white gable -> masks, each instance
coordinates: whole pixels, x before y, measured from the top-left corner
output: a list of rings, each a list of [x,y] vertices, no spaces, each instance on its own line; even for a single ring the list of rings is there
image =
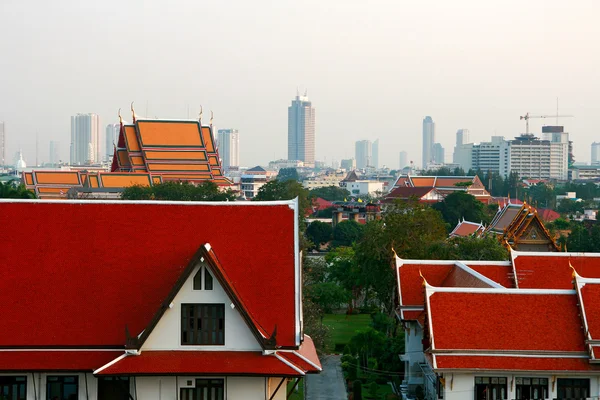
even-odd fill
[[[262,348],[236,308],[232,308],[232,301],[214,276],[210,268],[205,262],[201,262],[195,268],[173,300],[171,308],[167,309],[143,345],[141,350],[231,350],[260,351]],[[181,304],[224,304],[225,316],[225,336],[224,345],[181,345],[181,331],[182,327],[181,316]],[[213,277],[213,290],[204,290],[204,275],[202,278],[203,286],[201,290],[193,290],[193,283],[194,277],[201,268],[207,268]]]

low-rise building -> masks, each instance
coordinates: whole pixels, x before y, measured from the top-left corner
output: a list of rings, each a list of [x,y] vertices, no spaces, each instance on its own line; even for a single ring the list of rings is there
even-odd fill
[[[382,194],[385,184],[384,182],[378,181],[361,179],[357,176],[356,171],[351,171],[340,183],[340,187],[346,189],[350,194],[355,196],[364,195],[378,195]]]
[[[0,332],[0,398],[21,400],[54,399],[123,400],[236,400],[285,400],[288,384],[321,369],[312,340],[303,334],[300,256],[298,237],[298,205],[296,201],[223,203],[72,201],[55,202],[2,200],[0,225],[11,227],[11,234],[0,240],[0,270],[11,282],[0,290],[4,328]],[[269,252],[255,250],[269,244]],[[249,227],[269,227],[255,230],[248,235]]]

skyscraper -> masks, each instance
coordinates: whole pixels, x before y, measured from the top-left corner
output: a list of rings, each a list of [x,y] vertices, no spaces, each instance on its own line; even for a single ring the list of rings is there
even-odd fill
[[[356,168],[361,169],[368,167],[366,166],[371,166],[372,158],[372,143],[368,140],[362,140],[356,142],[355,146],[355,150]]]
[[[401,151],[399,154],[399,168],[402,169],[408,165],[408,161],[407,152],[405,151]]]
[[[6,148],[5,129],[5,125],[3,121],[0,121],[0,167],[2,167],[7,164],[6,163]]]
[[[435,124],[430,116],[426,116],[423,120],[423,138],[422,161],[422,168],[426,168],[427,164],[433,160],[433,146],[435,142]]]
[[[120,129],[120,124],[107,124],[105,132],[105,139],[104,154],[103,161],[108,162],[114,154],[114,147],[117,141]]]
[[[70,156],[70,161],[72,165],[84,165],[99,162],[100,156],[100,151],[99,147],[100,141],[100,120],[97,114],[90,113],[88,114],[79,114],[71,117],[71,133]]]
[[[596,164],[600,164],[600,142],[593,142],[591,146],[591,163],[592,165]]]
[[[239,166],[239,134],[237,129],[219,129],[217,138],[219,155],[222,160],[222,167],[226,170],[230,168]]]
[[[304,96],[297,95],[288,109],[288,160],[298,160],[302,161],[306,164],[314,164],[315,158],[315,111],[305,92]]]
[[[379,168],[379,139],[378,139],[373,142],[372,147],[372,151],[371,166],[372,166],[377,169]]]
[[[443,164],[445,161],[445,151],[443,147],[440,143],[434,143],[432,151],[432,158],[435,163],[439,164]]]
[[[59,142],[55,141],[50,141],[49,144],[49,164],[53,167],[57,167],[59,163],[60,157],[59,146]]]
[[[468,129],[458,129],[456,135],[456,146],[459,146],[465,144],[470,143],[470,133]]]

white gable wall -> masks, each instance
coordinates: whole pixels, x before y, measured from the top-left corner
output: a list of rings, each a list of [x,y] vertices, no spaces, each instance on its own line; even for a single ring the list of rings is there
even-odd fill
[[[162,317],[143,345],[141,350],[207,350],[221,351],[228,350],[262,351],[260,345],[237,309],[231,309],[232,302],[213,274],[213,290],[193,290],[193,278],[201,267],[209,268],[205,262],[201,262],[194,270],[175,297],[173,301],[173,307],[166,310]],[[181,345],[181,304],[189,303],[210,303],[225,304],[225,345],[196,345]]]

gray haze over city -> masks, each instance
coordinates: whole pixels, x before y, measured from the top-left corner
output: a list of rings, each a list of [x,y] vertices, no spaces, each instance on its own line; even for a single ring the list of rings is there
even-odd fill
[[[6,122],[7,159],[22,146],[25,159],[33,166],[36,138],[39,134],[39,162],[48,161],[48,141],[59,140],[61,160],[69,160],[70,116],[79,113],[98,113],[103,125],[116,122],[120,106],[125,120],[131,121],[130,102],[135,101],[137,115],[164,118],[195,118],[202,104],[206,122],[212,109],[216,128],[239,128],[241,165],[251,166],[287,156],[287,109],[297,90],[306,91],[316,110],[316,159],[330,161],[353,157],[355,140],[380,138],[380,165],[398,168],[398,152],[407,151],[410,159],[420,164],[423,116],[431,115],[436,124],[436,140],[446,148],[446,159],[450,161],[457,128],[469,128],[472,141],[488,141],[493,134],[512,138],[526,130],[520,114],[555,114],[557,97],[561,113],[576,116],[558,121],[570,133],[577,161],[590,161],[590,142],[600,141],[600,2],[596,0],[566,1],[544,0],[489,2],[475,0],[403,2],[397,0],[375,1],[335,0],[273,1],[162,1],[0,0],[0,119]],[[530,120],[531,132],[540,134],[542,124],[555,124],[554,120]]]

